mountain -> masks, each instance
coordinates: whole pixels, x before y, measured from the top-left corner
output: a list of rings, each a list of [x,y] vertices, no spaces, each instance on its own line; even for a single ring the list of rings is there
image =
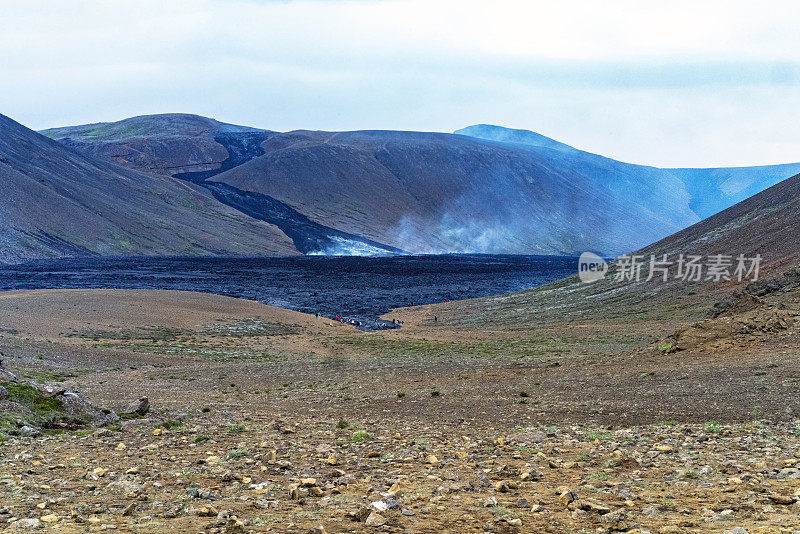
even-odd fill
[[[0,262],[17,262],[31,259],[71,256],[114,255],[269,255],[298,253],[291,240],[276,227],[248,216],[219,202],[203,189],[170,177],[143,173],[84,155],[0,115],[0,178],[4,191],[0,199]]]
[[[773,185],[800,172],[800,163],[744,167],[716,168],[663,168],[658,170],[665,176],[677,178],[683,185],[683,189],[689,197],[689,206],[702,220]],[[549,148],[566,153],[577,160],[581,160],[588,164],[610,165],[622,168],[633,167],[632,173],[642,166],[625,163],[582,151],[534,132],[482,124],[470,126],[456,131],[454,133],[490,141],[495,141],[539,148]]]
[[[514,145],[488,142],[450,134],[386,131],[325,132],[300,131],[274,135],[262,143],[265,154],[211,179],[243,190],[254,191],[276,198],[323,224],[415,252],[481,252],[570,254],[590,248],[605,251],[622,251],[648,242],[699,220],[680,193],[680,182],[643,168],[634,174],[600,165],[583,166],[559,150],[543,149],[536,151]]]
[[[573,154],[581,152],[580,150],[530,130],[508,128],[499,126],[484,124],[479,124],[466,127],[455,131],[454,134],[461,135],[484,140],[532,146],[543,148],[549,148],[562,151]]]
[[[579,332],[580,350],[587,339],[599,342],[613,329],[644,346],[671,335],[665,342],[681,349],[697,343],[680,334],[671,334],[688,325],[701,321],[687,330],[700,340],[742,336],[758,339],[760,333],[783,332],[785,320],[794,323],[800,294],[800,205],[800,175],[795,175],[698,223],[635,252],[645,259],[640,281],[618,280],[615,275],[620,266],[612,263],[605,278],[589,283],[581,282],[577,274],[545,286],[509,294],[437,304],[392,312],[409,318],[408,323],[412,328],[421,325],[428,329],[454,329],[462,336],[466,330],[512,331],[522,335],[544,325],[556,326],[558,332]],[[707,280],[689,282],[677,278],[677,265],[672,265],[667,283],[659,278],[647,281],[649,258],[653,255],[660,259],[665,253],[673,263],[681,254],[701,256],[701,263],[705,264],[711,256],[721,254],[735,258],[741,254],[747,259],[746,268],[751,266],[750,258],[761,255],[758,283],[752,283],[753,273],[739,282],[737,277],[717,283]],[[786,294],[789,303],[761,302],[762,296]],[[734,316],[740,312],[760,315],[743,322]],[[630,336],[633,318],[641,331],[639,335]],[[705,330],[707,335],[699,335],[697,330]]]
[[[112,123],[46,130],[48,135],[87,154],[103,157],[137,169],[173,175],[208,189],[217,199],[260,219],[278,224],[301,252],[335,251],[337,243],[419,252],[464,252],[574,254],[588,249],[611,255],[632,251],[680,230],[800,170],[800,164],[730,169],[666,169],[625,163],[580,150],[533,132],[486,125],[471,126],[452,134],[393,131],[324,132],[316,131],[271,132],[230,125],[191,115],[152,115]]]
[[[269,131],[219,122],[213,119],[189,114],[159,114],[133,117],[120,121],[54,128],[41,131],[41,133],[83,153],[110,160],[142,170],[169,175],[181,172],[193,172],[217,169],[230,155],[214,138],[220,134],[243,138],[254,138],[262,141],[270,135]]]
[[[342,254],[371,255],[404,252],[400,249],[320,224],[282,202],[256,191],[244,191],[223,183],[207,182],[208,178],[238,166],[264,153],[261,144],[275,132],[224,123],[209,118],[186,114],[166,114],[135,117],[116,122],[57,128],[43,131],[45,135],[89,156],[101,158],[148,173],[174,177],[190,183],[195,190],[204,190],[218,201],[247,216],[273,225],[292,242],[294,249],[305,254]]]
[[[741,254],[749,258],[759,255],[763,258],[762,274],[775,273],[784,269],[800,264],[800,175],[796,175],[746,199],[729,208],[677,233],[644,248],[636,253],[648,256],[652,254],[676,256],[681,253],[699,255],[706,257],[718,254],[737,256]]]

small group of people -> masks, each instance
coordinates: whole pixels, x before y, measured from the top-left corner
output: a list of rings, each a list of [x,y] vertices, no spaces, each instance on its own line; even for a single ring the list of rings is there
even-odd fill
[[[342,323],[349,324],[353,326],[360,327],[362,326],[362,322],[358,320],[349,318],[342,317],[342,316],[337,315],[332,318],[335,320]]]
[[[400,328],[404,323],[404,321],[400,319],[395,318],[390,321],[376,320],[374,325],[371,324],[363,329],[368,330],[376,329],[381,330]],[[360,320],[344,317],[339,315],[335,315],[329,318],[330,321],[335,321],[351,325],[360,328],[366,325]],[[315,318],[318,319],[323,316],[318,312],[315,313]],[[333,326],[332,322],[329,322],[329,326]]]

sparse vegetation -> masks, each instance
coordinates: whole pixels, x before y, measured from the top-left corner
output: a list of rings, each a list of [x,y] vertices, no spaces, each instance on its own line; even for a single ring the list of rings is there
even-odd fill
[[[716,434],[720,432],[721,428],[721,426],[719,422],[715,421],[710,421],[705,424],[704,430],[705,429],[706,434]]]
[[[227,457],[230,460],[236,460],[244,457],[249,456],[250,452],[246,449],[233,449],[228,452]]]
[[[659,349],[662,354],[671,354],[675,352],[676,351],[675,346],[671,343],[665,343],[660,346]]]
[[[365,441],[370,439],[370,435],[367,432],[363,431],[357,431],[352,434],[352,441],[355,442],[360,442]]]
[[[65,416],[64,407],[58,399],[44,396],[41,392],[29,384],[23,383],[6,382],[0,384],[8,393],[8,401],[19,405],[24,408],[27,412],[17,414],[0,409],[0,431],[14,429],[23,424],[34,426],[48,426],[58,419]]]
[[[164,429],[171,431],[177,431],[182,429],[183,425],[180,421],[169,420],[165,422],[162,425]]]

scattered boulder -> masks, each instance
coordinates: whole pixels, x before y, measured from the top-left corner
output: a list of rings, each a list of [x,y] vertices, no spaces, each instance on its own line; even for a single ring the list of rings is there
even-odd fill
[[[127,405],[124,409],[119,412],[120,417],[124,418],[141,417],[145,416],[150,410],[150,403],[147,396],[142,396],[137,400]]]
[[[37,428],[27,425],[23,425],[19,430],[19,435],[23,437],[36,437],[41,435],[41,431]]]
[[[11,382],[15,383],[20,381],[14,374],[9,371],[3,366],[2,359],[0,359],[0,382]]]
[[[528,430],[508,436],[507,441],[510,443],[521,445],[533,445],[541,443],[546,439],[546,434],[539,430]]]
[[[24,518],[13,522],[11,525],[17,529],[30,529],[32,530],[41,528],[41,521],[37,518]]]
[[[119,422],[119,418],[113,411],[100,409],[92,405],[76,392],[72,391],[65,391],[54,394],[54,398],[60,400],[66,413],[71,419],[89,424],[95,427],[100,427],[105,426]]]
[[[371,527],[379,527],[385,525],[387,521],[386,518],[375,512],[372,512],[367,518],[364,525]]]
[[[791,505],[797,501],[797,497],[790,495],[774,494],[770,494],[769,498],[773,503],[783,505]]]

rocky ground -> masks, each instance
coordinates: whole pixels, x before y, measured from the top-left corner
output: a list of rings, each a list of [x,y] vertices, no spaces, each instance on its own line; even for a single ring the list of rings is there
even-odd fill
[[[494,320],[491,328],[470,328],[478,314],[459,324],[446,306],[397,311],[407,324],[400,331],[361,333],[348,326],[240,300],[178,292],[97,291],[11,292],[0,296],[0,349],[6,366],[27,384],[49,384],[52,391],[75,389],[96,406],[127,415],[100,428],[49,428],[27,435],[14,420],[7,420],[0,443],[0,525],[8,530],[198,532],[758,532],[790,533],[800,529],[800,415],[796,334],[793,319],[768,336],[761,331],[713,351],[702,345],[674,352],[659,350],[663,340],[709,310],[696,304],[672,307],[669,315],[639,312],[634,323],[626,313],[552,323],[544,313],[538,323],[515,329]],[[759,297],[768,309],[793,306],[789,291]],[[151,407],[142,417],[125,406],[147,395]]]
[[[795,425],[678,425],[673,423],[615,430],[591,429],[576,426],[514,429],[512,433],[485,433],[466,428],[421,428],[399,422],[361,422],[304,417],[271,419],[259,417],[247,424],[231,424],[213,410],[168,421],[155,417],[123,423],[121,428],[32,439],[13,439],[3,445],[1,514],[11,528],[45,526],[66,532],[92,530],[212,532],[274,531],[283,532],[632,532],[743,532],[791,532],[799,523],[800,442]]]

